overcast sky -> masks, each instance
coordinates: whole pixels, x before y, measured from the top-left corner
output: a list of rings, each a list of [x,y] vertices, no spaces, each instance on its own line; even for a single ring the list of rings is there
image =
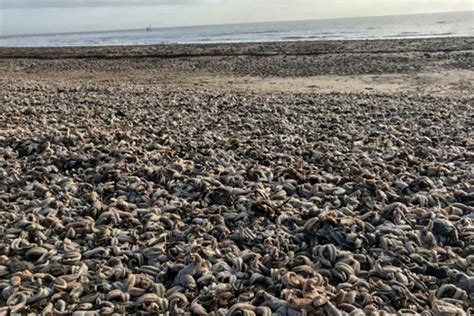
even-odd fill
[[[474,0],[0,0],[0,35],[69,32],[142,28],[150,23],[154,27],[180,26],[256,22],[313,19],[406,14],[433,12],[474,10]]]

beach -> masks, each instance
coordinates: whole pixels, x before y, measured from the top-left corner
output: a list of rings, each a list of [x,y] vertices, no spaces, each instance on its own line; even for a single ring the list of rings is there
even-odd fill
[[[474,37],[346,41],[158,45],[144,46],[28,48],[0,48],[0,314],[27,313],[93,315],[117,313],[140,315],[384,315],[399,313],[430,315],[470,315],[474,301],[474,192],[473,187]]]

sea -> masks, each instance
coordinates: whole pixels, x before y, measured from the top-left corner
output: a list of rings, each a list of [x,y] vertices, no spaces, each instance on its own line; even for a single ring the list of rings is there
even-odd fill
[[[0,47],[40,47],[138,45],[182,43],[220,43],[253,42],[304,41],[339,40],[386,39],[453,37],[474,36],[474,10],[465,12],[457,12],[375,17],[331,19],[241,24],[157,28],[145,26],[141,29],[129,30],[76,33],[67,33],[32,35],[6,36],[0,37]]]

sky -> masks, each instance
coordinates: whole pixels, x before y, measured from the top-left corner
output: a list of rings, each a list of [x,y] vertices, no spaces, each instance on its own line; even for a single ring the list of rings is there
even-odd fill
[[[150,24],[155,28],[160,27],[262,22],[373,16],[474,10],[474,0],[0,0],[0,35],[32,34],[130,29],[143,28]]]

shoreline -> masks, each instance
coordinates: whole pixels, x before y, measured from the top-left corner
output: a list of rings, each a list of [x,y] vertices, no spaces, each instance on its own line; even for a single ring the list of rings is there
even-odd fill
[[[0,49],[4,48],[19,49],[42,49],[55,48],[59,49],[70,48],[78,48],[82,49],[89,48],[106,48],[110,47],[117,48],[138,47],[157,46],[171,46],[194,45],[198,46],[215,45],[228,45],[255,44],[301,43],[306,42],[343,42],[366,41],[385,41],[408,40],[422,40],[445,39],[453,39],[472,38],[474,35],[462,35],[442,34],[440,35],[414,36],[398,36],[361,38],[346,39],[335,39],[310,37],[296,36],[293,38],[286,38],[279,40],[255,40],[241,41],[237,40],[233,41],[200,41],[178,42],[162,42],[143,44],[113,44],[103,45],[99,44],[83,45],[76,45],[62,46],[58,45],[48,46],[0,46]],[[3,37],[4,39],[13,38],[19,36],[0,36],[0,41]],[[39,36],[41,35],[24,35],[19,37]],[[40,36],[48,36],[48,34]]]
[[[305,55],[347,53],[377,53],[416,52],[445,52],[466,50],[471,51],[474,44],[474,36],[467,36],[451,37],[418,38],[366,39],[342,40],[328,40],[249,42],[198,43],[153,44],[149,45],[121,45],[99,46],[67,46],[61,47],[57,46],[45,47],[0,47],[0,58],[28,58],[49,59],[72,58],[135,58],[139,57],[146,58],[171,58],[209,56],[226,56],[251,54],[256,56],[289,55]],[[437,45],[448,45],[448,48],[440,49]],[[201,53],[192,53],[196,49]],[[212,50],[212,54],[205,53]],[[391,46],[387,49],[386,45]]]

